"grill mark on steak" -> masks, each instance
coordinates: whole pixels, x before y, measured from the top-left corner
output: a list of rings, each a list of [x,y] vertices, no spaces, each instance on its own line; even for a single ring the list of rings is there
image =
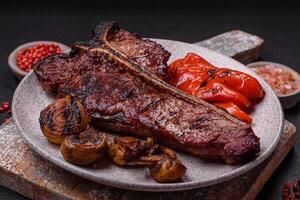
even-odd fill
[[[116,23],[112,22],[103,22],[94,29],[94,35],[90,41],[86,42],[80,42],[76,45],[83,46],[94,48],[106,46],[110,49],[118,50],[118,53],[125,57],[130,59],[149,70],[157,76],[162,79],[166,79],[166,74],[167,62],[171,54],[167,51],[159,44],[155,42],[148,39],[142,39],[139,35],[135,33],[131,33],[126,30],[120,28]]]
[[[149,46],[143,44],[149,42],[121,29],[114,23],[106,23],[95,30],[95,35],[91,41],[86,42],[75,45],[71,54],[46,59],[37,64],[34,69],[38,77],[46,91],[57,92],[59,98],[69,94],[80,100],[91,116],[92,123],[99,127],[123,133],[130,133],[143,138],[152,137],[162,143],[191,153],[206,158],[222,158],[225,162],[233,164],[245,160],[259,152],[259,138],[255,136],[250,126],[232,117],[226,113],[205,102],[183,92],[163,81],[159,66],[166,66],[166,61],[154,55],[146,58],[156,60],[157,64],[148,67],[146,62],[140,63],[136,58],[136,53],[139,45],[143,46],[141,52],[151,49],[154,42]],[[131,46],[124,50],[124,46],[129,45],[128,40],[139,40],[132,43],[137,44],[132,53]],[[65,71],[72,73],[72,77],[65,75]],[[157,45],[161,52],[165,51],[162,47]],[[110,45],[112,40],[114,44]]]

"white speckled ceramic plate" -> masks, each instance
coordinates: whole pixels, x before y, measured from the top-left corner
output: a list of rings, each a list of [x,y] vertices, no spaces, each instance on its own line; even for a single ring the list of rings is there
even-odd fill
[[[76,166],[65,161],[60,153],[58,146],[48,142],[41,132],[38,120],[41,110],[54,100],[44,92],[34,73],[28,74],[22,81],[15,92],[13,102],[13,117],[15,122],[21,133],[28,143],[35,151],[46,159],[73,173],[90,180],[111,186],[133,190],[150,191],[167,191],[184,190],[211,185],[227,180],[246,172],[260,163],[270,155],[278,143],[283,126],[283,112],[279,101],[269,86],[252,71],[240,63],[232,59],[204,48],[185,43],[166,40],[155,40],[172,53],[170,61],[185,56],[186,53],[193,52],[202,56],[216,66],[231,68],[245,72],[257,78],[262,85],[265,91],[265,96],[262,102],[256,106],[255,110],[251,115],[253,118],[253,129],[257,136],[260,137],[261,149],[260,153],[257,158],[245,164],[233,166],[225,164],[206,161],[199,158],[182,153],[178,153],[179,158],[186,166],[188,170],[184,181],[179,183],[171,183],[165,184],[157,183],[151,178],[147,169],[135,168],[121,168],[114,165],[107,161],[102,160],[103,164],[98,168],[91,168]]]

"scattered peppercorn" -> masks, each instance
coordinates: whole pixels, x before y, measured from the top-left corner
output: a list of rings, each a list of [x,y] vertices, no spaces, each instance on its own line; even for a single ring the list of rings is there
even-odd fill
[[[287,182],[289,183],[285,183],[284,186],[284,188],[290,189],[291,185],[291,183]]]
[[[42,43],[29,48],[24,49],[19,52],[18,52],[16,60],[17,66],[24,71],[28,72],[32,69],[32,65],[39,61],[41,59],[50,55],[57,54],[61,53],[61,49],[58,45],[54,44],[44,44]]]
[[[10,108],[9,102],[3,102],[2,104],[2,108],[6,111],[8,111]]]
[[[6,101],[2,102],[2,103],[0,107],[0,113],[6,113],[6,117],[4,118],[6,118],[5,121],[10,118],[11,118],[11,114],[12,114],[9,102]]]
[[[288,182],[284,184],[283,188],[282,199],[293,200],[295,200],[300,199],[300,178],[298,181],[294,183],[295,182]]]
[[[296,182],[293,187],[293,191],[296,192],[297,192],[298,188],[298,186]]]

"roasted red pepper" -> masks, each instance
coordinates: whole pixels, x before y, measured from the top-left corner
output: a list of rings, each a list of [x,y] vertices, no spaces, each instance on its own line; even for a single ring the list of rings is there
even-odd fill
[[[230,114],[235,117],[249,124],[253,123],[252,122],[252,119],[248,114],[243,111],[236,105],[231,102],[215,102],[214,105],[225,110]]]
[[[264,97],[264,92],[261,86],[257,80],[251,76],[244,73],[226,68],[217,68],[198,55],[189,52],[183,59],[179,59],[170,64],[167,72],[170,83],[183,90],[206,101],[213,102],[225,102],[228,104],[219,104],[219,107],[223,108],[229,112],[235,110],[235,112],[231,112],[234,116],[249,123],[251,118],[249,116],[245,118],[246,113],[241,110],[249,110]],[[242,112],[242,114],[237,114]]]

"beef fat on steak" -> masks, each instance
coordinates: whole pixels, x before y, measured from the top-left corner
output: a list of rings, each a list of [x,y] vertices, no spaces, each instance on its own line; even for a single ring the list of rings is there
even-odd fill
[[[260,149],[259,139],[254,133],[249,125],[232,117],[226,113],[205,102],[183,92],[164,82],[166,63],[170,54],[160,45],[119,28],[116,23],[103,23],[95,29],[93,37],[90,41],[76,44],[70,53],[49,57],[36,64],[34,70],[44,89],[48,92],[56,94],[60,97],[71,94],[81,101],[86,109],[91,115],[92,123],[101,128],[122,133],[129,133],[141,138],[152,137],[161,143],[174,148],[179,149],[204,158],[216,159],[220,158],[230,164],[244,161],[254,156]]]

